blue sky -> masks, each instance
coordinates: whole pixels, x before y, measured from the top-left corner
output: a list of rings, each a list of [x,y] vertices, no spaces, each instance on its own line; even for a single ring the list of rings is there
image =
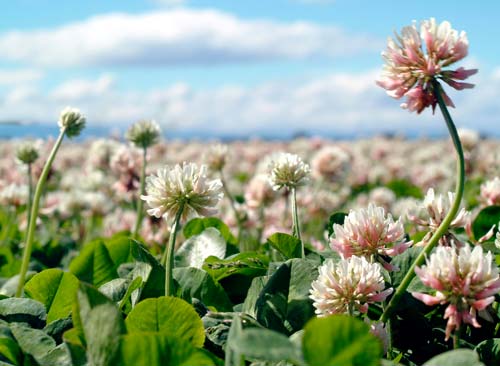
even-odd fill
[[[91,124],[123,127],[140,118],[155,118],[167,129],[205,132],[216,135],[237,134],[241,135],[309,131],[313,133],[399,132],[430,134],[436,129],[436,118],[428,110],[418,117],[400,109],[399,102],[388,97],[374,83],[382,64],[380,53],[385,47],[386,37],[412,21],[435,17],[438,21],[449,20],[455,29],[467,31],[470,44],[469,56],[461,65],[480,68],[479,74],[470,80],[478,85],[474,90],[451,94],[458,108],[453,112],[459,126],[477,129],[485,133],[495,133],[500,109],[496,101],[500,86],[500,53],[492,40],[500,39],[499,15],[500,3],[492,1],[474,2],[438,1],[284,0],[229,1],[163,0],[129,1],[77,1],[19,0],[1,4],[2,20],[0,24],[0,121],[9,119],[50,123],[65,104],[80,107]]]

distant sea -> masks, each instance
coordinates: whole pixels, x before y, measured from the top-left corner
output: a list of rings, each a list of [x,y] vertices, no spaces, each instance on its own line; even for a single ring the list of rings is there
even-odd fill
[[[237,133],[231,134],[223,134],[212,131],[192,130],[183,130],[172,128],[167,130],[163,129],[165,138],[170,139],[193,140],[191,139],[206,140],[218,140],[222,141],[243,140],[257,138],[267,140],[288,140],[297,137],[308,137],[319,136],[325,138],[340,140],[351,140],[379,135],[392,136],[399,135],[392,131],[382,132],[374,130],[368,130],[338,133],[333,131],[323,132],[295,131],[291,131],[284,129],[279,129],[275,131],[260,132],[256,131],[250,134]],[[0,140],[10,139],[31,138],[40,138],[45,139],[49,137],[57,137],[59,133],[58,124],[31,123],[4,123],[0,122]],[[123,125],[117,125],[113,126],[93,124],[87,125],[81,135],[74,140],[81,141],[89,139],[109,137],[122,138],[127,127]],[[411,139],[423,137],[433,139],[447,137],[443,132],[433,133],[423,133],[417,130],[413,131],[409,130],[404,133],[405,137]]]

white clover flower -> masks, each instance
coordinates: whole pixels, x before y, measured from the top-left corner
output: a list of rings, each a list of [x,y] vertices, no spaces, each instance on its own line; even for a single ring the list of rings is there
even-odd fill
[[[480,140],[480,136],[478,132],[474,130],[465,128],[459,128],[457,131],[462,144],[463,149],[466,151],[471,151],[473,150],[477,147]]]
[[[161,134],[160,128],[156,121],[152,120],[142,120],[137,122],[130,127],[126,133],[126,138],[133,144],[137,147],[143,148],[147,148],[157,143]]]
[[[31,164],[35,162],[38,158],[40,153],[40,141],[23,141],[17,146],[16,153],[16,157],[19,162],[26,164]]]
[[[65,134],[70,138],[74,137],[79,135],[85,126],[86,122],[86,119],[79,109],[67,107],[61,112],[58,124],[62,132],[64,130]]]
[[[204,157],[204,161],[208,166],[211,171],[221,171],[224,167],[226,163],[226,160],[228,152],[228,146],[221,144],[211,145]]]
[[[295,154],[285,153],[278,153],[272,160],[269,165],[270,174],[269,177],[270,183],[274,190],[278,190],[284,187],[293,188],[306,184],[309,179],[310,169],[309,165],[303,162],[301,158]]]
[[[470,324],[476,327],[481,327],[476,318],[477,311],[484,309],[494,301],[494,295],[500,292],[500,280],[498,268],[493,262],[493,257],[491,252],[484,254],[481,246],[475,246],[472,252],[468,244],[460,248],[439,246],[427,260],[424,266],[415,268],[415,272],[420,278],[423,284],[435,290],[434,295],[414,292],[413,296],[430,306],[438,304],[449,304],[445,312],[444,318],[448,320],[446,331],[446,341],[450,336],[452,331],[459,328],[462,322]]]
[[[22,205],[26,204],[28,197],[28,189],[27,185],[20,185],[12,183],[0,190],[0,204],[10,206],[18,207]]]
[[[336,263],[331,259],[327,259],[323,265],[319,267],[319,275],[316,281],[313,282],[309,297],[313,300],[313,306],[316,308],[315,313],[320,317],[341,313],[348,313],[355,310],[365,314],[368,309],[368,303],[384,301],[387,296],[392,293],[392,288],[385,289],[385,283],[381,271],[381,266],[377,263],[370,263],[363,257],[353,256],[347,259],[343,259]]]
[[[322,179],[327,181],[336,182],[344,178],[350,166],[351,157],[349,155],[345,150],[337,146],[325,146],[316,153],[311,160],[312,176],[316,179]]]
[[[400,218],[395,222],[390,214],[386,215],[384,208],[369,204],[368,209],[351,210],[348,216],[346,217],[343,225],[334,224],[333,228],[334,234],[330,240],[332,249],[338,252],[344,258],[348,258],[352,256],[361,256],[369,258],[373,257],[380,262],[389,270],[397,269],[388,263],[380,256],[394,256],[403,252],[413,243],[410,241],[405,241],[405,234],[403,224]]]
[[[248,206],[249,207],[254,209],[263,206],[265,206],[273,202],[276,197],[276,192],[272,188],[269,183],[268,177],[263,174],[257,174],[249,181],[245,189],[244,198],[245,196],[245,201]]]
[[[481,185],[480,191],[481,199],[488,205],[500,205],[500,180],[497,176],[492,180],[490,180]]]
[[[209,180],[207,176],[207,166],[202,164],[199,168],[196,163],[184,163],[181,165],[177,164],[172,168],[168,166],[162,169],[159,169],[156,175],[151,175],[146,178],[146,195],[142,195],[141,199],[147,202],[149,207],[148,214],[158,218],[162,217],[168,220],[173,220],[177,212],[182,209],[182,219],[186,220],[198,215],[203,216],[214,215],[217,211],[216,206],[223,196],[223,187],[220,179]]]

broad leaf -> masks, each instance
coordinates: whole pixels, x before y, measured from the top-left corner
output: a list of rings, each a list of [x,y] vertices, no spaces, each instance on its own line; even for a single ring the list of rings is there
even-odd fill
[[[0,300],[0,318],[10,322],[28,323],[36,328],[42,328],[45,324],[47,316],[45,307],[41,302],[26,298],[9,298]]]
[[[492,339],[488,339],[480,343],[476,346],[475,351],[478,353],[481,360],[483,362],[488,366],[500,365],[500,338],[494,338]]]
[[[287,259],[296,258],[300,258],[302,254],[301,251],[301,241],[295,237],[291,235],[283,233],[276,233],[267,238],[267,243],[272,247],[279,251]]]
[[[477,353],[471,350],[467,349],[457,349],[455,350],[446,352],[434,357],[430,360],[426,362],[423,366],[484,366],[484,364],[479,361],[479,357]]]
[[[36,275],[27,282],[24,289],[27,296],[44,304],[47,312],[47,323],[69,316],[78,287],[79,281],[73,274],[65,272],[59,269],[49,269],[43,271]]]
[[[131,311],[126,319],[126,325],[129,333],[146,332],[159,332],[171,335],[192,343],[194,347],[199,347],[203,346],[205,336],[202,322],[198,315],[192,306],[183,300],[175,297],[161,297],[157,298],[147,299],[141,302]]]
[[[493,225],[498,225],[500,220],[500,206],[488,206],[481,210],[476,217],[472,225],[473,234],[475,239],[478,240],[490,230]]]
[[[185,241],[177,251],[175,257],[176,267],[192,267],[201,269],[205,259],[211,256],[214,256],[220,259],[224,258],[226,254],[226,242],[219,231],[212,227],[208,227],[200,234],[191,236],[188,240]]]

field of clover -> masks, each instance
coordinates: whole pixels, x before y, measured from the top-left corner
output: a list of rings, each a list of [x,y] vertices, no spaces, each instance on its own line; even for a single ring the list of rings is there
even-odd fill
[[[407,98],[402,107],[418,114],[429,107],[435,110],[436,125],[443,118],[452,140],[408,140],[391,136],[352,141],[331,141],[317,137],[284,142],[253,140],[227,143],[163,140],[157,123],[145,119],[132,125],[123,138],[97,139],[74,143],[71,138],[85,133],[86,118],[79,110],[67,107],[60,113],[58,138],[47,141],[1,141],[0,146],[0,365],[83,366],[131,365],[208,366],[337,366],[360,365],[492,366],[500,364],[500,232],[500,141],[483,139],[473,130],[457,130],[447,107],[455,107],[445,91],[449,86],[458,90],[474,87],[463,81],[478,71],[449,67],[467,55],[468,43],[465,33],[453,30],[448,22],[429,20],[403,28],[383,51],[384,69],[378,83],[392,98]]]

